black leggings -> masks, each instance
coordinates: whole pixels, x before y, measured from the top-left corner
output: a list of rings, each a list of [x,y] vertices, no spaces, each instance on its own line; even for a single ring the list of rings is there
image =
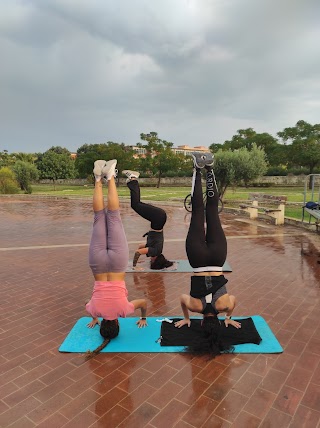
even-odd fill
[[[201,181],[201,171],[196,169],[194,180],[195,178],[194,188],[192,198],[192,214],[189,229],[186,240],[186,252],[190,265],[194,268],[209,266],[215,266],[222,267],[226,259],[227,253],[227,243],[225,235],[220,222],[218,211],[219,195],[212,169],[206,172],[206,192],[207,196],[206,209],[206,217],[207,229],[205,234],[204,217],[204,206]]]
[[[127,183],[128,188],[130,189],[131,201],[131,206],[134,211],[146,220],[150,221],[151,225],[151,229],[156,230],[162,230],[166,222],[167,218],[166,212],[162,209],[154,206],[150,204],[143,203],[140,199],[140,191],[139,182],[136,180],[132,180]]]

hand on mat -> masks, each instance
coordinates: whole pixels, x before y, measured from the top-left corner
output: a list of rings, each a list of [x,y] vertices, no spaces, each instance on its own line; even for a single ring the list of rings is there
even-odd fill
[[[241,323],[238,322],[234,320],[230,319],[225,319],[224,322],[226,327],[228,327],[228,325],[232,325],[234,327],[238,329],[241,328]]]
[[[132,268],[134,272],[135,271],[142,271],[146,270],[142,267],[141,267],[136,266]]]
[[[180,328],[184,326],[185,325],[187,325],[189,328],[191,324],[191,320],[189,319],[184,319],[179,321],[178,320],[175,324],[174,323],[175,327]]]
[[[147,321],[148,320],[143,320],[141,319],[136,322],[136,323],[138,327],[139,328],[143,328],[147,326],[148,326]]]
[[[87,324],[87,327],[90,328],[94,328],[96,324],[100,325],[100,322],[98,318],[94,318],[91,322]]]

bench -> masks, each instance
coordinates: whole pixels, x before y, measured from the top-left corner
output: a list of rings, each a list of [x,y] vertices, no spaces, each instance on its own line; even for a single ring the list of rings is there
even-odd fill
[[[319,208],[313,209],[308,208],[304,206],[303,209],[303,214],[302,223],[304,220],[305,213],[307,213],[311,216],[315,218],[315,224],[317,232],[319,231],[320,223],[320,210]],[[309,224],[310,222],[310,218],[312,217],[309,217]]]
[[[285,205],[287,200],[287,196],[276,196],[267,194],[255,193],[250,193],[248,199],[252,203],[240,204],[240,208],[249,214],[250,219],[257,219],[259,211],[262,212],[270,217],[274,220],[275,225],[284,225],[284,219]],[[268,206],[261,206],[260,203]]]

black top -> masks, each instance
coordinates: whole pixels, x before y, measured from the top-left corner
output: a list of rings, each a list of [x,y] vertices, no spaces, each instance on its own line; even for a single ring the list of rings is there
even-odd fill
[[[219,288],[217,292],[211,294],[212,298],[211,302],[209,303],[206,302],[206,297],[202,297],[201,300],[204,310],[203,308],[202,314],[211,314],[218,315],[219,313],[215,305],[217,300],[224,295],[227,294],[227,290],[225,286],[223,284],[223,286]]]
[[[174,319],[172,323],[162,322],[161,329],[161,346],[191,346],[203,333],[201,325],[201,319],[192,319],[190,328],[186,325],[180,328],[175,327],[174,323],[180,319]],[[241,324],[241,328],[238,329],[230,325],[226,328],[224,321],[221,319],[221,327],[222,331],[221,334],[222,340],[225,345],[234,345],[246,343],[250,343],[259,344],[262,340],[253,322],[252,318],[237,319]]]
[[[147,257],[154,257],[158,256],[162,253],[164,241],[164,237],[163,232],[164,231],[158,232],[152,230],[148,232],[147,237],[146,247],[148,247],[148,250]]]
[[[190,296],[196,298],[200,299],[211,293],[214,294],[224,285],[229,281],[222,275],[217,276],[191,276],[191,283]]]

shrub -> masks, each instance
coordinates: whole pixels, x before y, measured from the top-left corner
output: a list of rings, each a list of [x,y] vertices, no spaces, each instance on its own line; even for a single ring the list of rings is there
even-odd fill
[[[19,193],[19,187],[17,182],[15,179],[15,175],[11,169],[7,167],[4,167],[0,169],[0,193],[3,194],[14,194]]]
[[[272,187],[273,185],[272,183],[268,182],[259,182],[255,183],[257,182],[254,182],[250,183],[250,186],[255,187],[265,188]]]
[[[39,174],[37,169],[34,165],[27,162],[22,161],[18,160],[12,168],[16,176],[16,178],[20,186],[20,189],[24,191],[26,193],[31,194],[32,192],[31,182],[33,181],[37,181],[39,178]]]
[[[288,173],[288,171],[284,168],[280,166],[272,166],[274,167],[269,167],[266,174],[264,175],[269,176],[286,176]]]

